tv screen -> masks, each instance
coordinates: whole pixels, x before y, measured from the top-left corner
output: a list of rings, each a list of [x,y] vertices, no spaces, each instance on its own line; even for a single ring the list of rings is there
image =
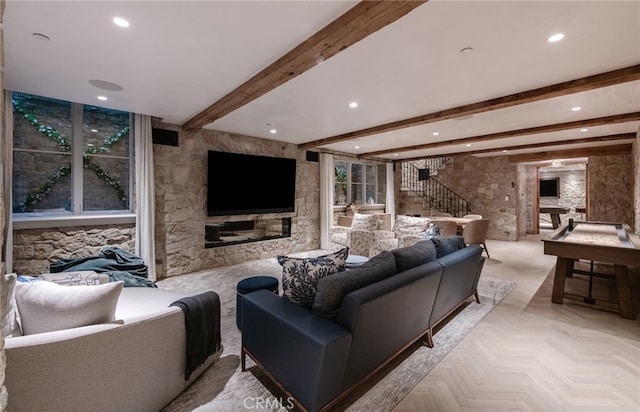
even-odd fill
[[[236,215],[245,214],[294,212],[295,208],[295,193],[296,163],[294,159],[222,152],[218,151],[208,151],[207,207],[208,216]]]
[[[559,178],[554,178],[552,179],[540,179],[539,190],[539,197],[559,197]]]

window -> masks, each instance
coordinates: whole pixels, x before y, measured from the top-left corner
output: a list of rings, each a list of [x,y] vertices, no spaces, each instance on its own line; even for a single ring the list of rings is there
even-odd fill
[[[334,161],[334,204],[338,205],[372,203],[384,203],[384,186],[386,169],[384,165],[378,165],[341,161]],[[379,181],[383,183],[379,185]]]
[[[30,214],[35,213],[39,216],[77,215],[101,212],[130,212],[132,157],[132,140],[129,135],[130,125],[130,113],[62,101],[49,98],[14,92],[13,96],[14,118],[13,185],[13,214]]]

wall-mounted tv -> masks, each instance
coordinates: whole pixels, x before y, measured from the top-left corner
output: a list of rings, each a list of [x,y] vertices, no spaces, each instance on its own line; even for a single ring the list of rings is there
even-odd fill
[[[539,197],[559,197],[559,178],[550,178],[548,179],[540,179],[539,184]]]
[[[215,151],[208,151],[207,208],[208,216],[214,216],[292,212],[295,208],[296,170],[296,160],[292,159]]]

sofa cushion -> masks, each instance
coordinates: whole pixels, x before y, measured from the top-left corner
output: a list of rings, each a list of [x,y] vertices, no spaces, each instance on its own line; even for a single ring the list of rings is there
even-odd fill
[[[318,281],[317,290],[313,304],[313,311],[322,316],[327,317],[333,317],[338,314],[343,298],[350,292],[393,275],[396,273],[395,259],[392,253],[388,251],[384,251],[357,268],[342,271],[331,276],[324,277]]]
[[[450,236],[436,236],[431,239],[435,247],[437,254],[437,258],[441,257],[454,252],[465,247],[464,238],[461,236],[455,235]]]
[[[307,308],[311,308],[315,298],[318,281],[324,277],[344,270],[349,252],[349,248],[346,247],[334,253],[312,258],[295,258],[281,255],[277,257],[278,263],[283,267],[282,280],[283,298]]]
[[[396,238],[409,235],[423,237],[431,220],[429,218],[425,218],[402,215],[397,215],[393,229]]]
[[[378,223],[379,219],[377,215],[373,214],[365,214],[355,213],[352,220],[351,229],[356,230],[373,231],[378,229]]]
[[[96,324],[113,321],[117,302],[123,287],[123,282],[115,282],[92,286],[64,286],[46,281],[26,283],[18,282],[16,289],[16,301],[21,320],[21,324],[24,335],[27,335]]]
[[[411,246],[395,249],[392,252],[395,258],[396,272],[399,273],[407,270],[413,267],[435,260],[437,255],[435,245],[430,241],[423,241],[418,242]]]
[[[17,308],[15,297],[15,290],[17,282],[17,277],[15,273],[12,273],[5,275],[5,282],[2,288],[3,300],[2,300],[4,307],[2,307],[2,313],[4,313],[2,320],[2,337],[22,336],[19,314]]]

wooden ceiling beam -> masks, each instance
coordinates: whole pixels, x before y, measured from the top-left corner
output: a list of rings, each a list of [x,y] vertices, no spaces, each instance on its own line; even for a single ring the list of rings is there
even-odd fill
[[[460,155],[473,155],[497,152],[504,150],[511,151],[518,150],[531,149],[556,146],[589,143],[608,142],[612,141],[634,139],[637,135],[634,133],[624,133],[618,134],[592,137],[540,143],[510,146],[495,148],[480,149],[446,153],[426,157],[422,156],[421,157],[405,158],[398,161],[409,161],[420,160],[431,157],[453,156]]]
[[[189,131],[195,131],[256,99],[344,50],[373,33],[396,21],[427,1],[361,1],[342,15],[228,94],[205,109],[183,124],[182,129]]]
[[[535,134],[547,133],[572,129],[577,129],[585,127],[590,127],[608,125],[628,122],[640,120],[640,112],[633,112],[624,114],[615,115],[556,124],[495,133],[456,139],[402,147],[371,152],[363,153],[362,156],[377,156],[394,153],[429,149],[453,145],[475,143],[513,137]]]
[[[604,155],[627,154],[631,153],[632,149],[632,143],[623,144],[597,147],[576,149],[549,151],[545,151],[534,153],[516,155],[508,156],[508,161],[513,163],[532,162],[565,158],[587,157]]]
[[[297,145],[301,149],[306,149],[392,131],[446,120],[515,106],[519,105],[591,90],[637,80],[640,80],[640,64],[620,69],[539,88],[484,101],[393,122],[317,140]]]

